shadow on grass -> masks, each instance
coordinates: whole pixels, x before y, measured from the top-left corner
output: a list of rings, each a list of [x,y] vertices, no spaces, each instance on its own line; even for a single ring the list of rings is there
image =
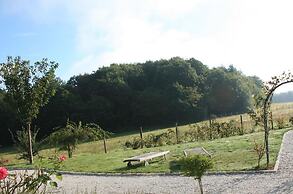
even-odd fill
[[[147,168],[149,166],[162,163],[162,161],[158,160],[151,160],[153,161],[148,161],[149,164],[146,167],[143,162],[137,163],[133,163],[131,164],[133,165],[129,166],[128,167],[126,162],[125,164],[126,166],[124,167],[114,169],[115,172],[125,172],[132,171],[136,169],[140,169]]]
[[[181,167],[177,160],[173,160],[169,162],[169,166],[170,170],[171,173],[176,172],[180,172]]]

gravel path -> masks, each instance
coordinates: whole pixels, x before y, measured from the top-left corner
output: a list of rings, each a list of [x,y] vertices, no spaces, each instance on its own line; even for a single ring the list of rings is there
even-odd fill
[[[62,183],[61,181],[58,193],[108,193],[112,194],[125,193],[133,193],[137,194],[146,193],[150,194],[155,193],[177,194],[182,193],[187,194],[196,192],[200,192],[197,184],[191,177],[175,176],[177,175],[163,176],[117,176],[104,176],[100,175],[96,176],[84,175],[68,175],[64,174]],[[289,131],[284,136],[279,158],[279,163],[277,172],[267,173],[230,174],[210,175],[206,175],[203,180],[204,189],[206,193],[265,193],[273,194],[278,193],[293,193],[293,131]]]

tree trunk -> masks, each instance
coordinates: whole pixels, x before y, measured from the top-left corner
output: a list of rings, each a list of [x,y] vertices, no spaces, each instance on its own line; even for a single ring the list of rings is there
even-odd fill
[[[198,178],[198,181],[200,189],[200,193],[203,194],[204,192],[203,193],[203,188],[201,178]]]
[[[69,144],[67,147],[68,157],[71,158],[72,158],[72,152],[73,152]]]
[[[267,168],[269,167],[269,147],[268,143],[269,145],[268,141],[269,133],[267,117],[268,116],[267,113],[267,101],[265,101],[263,112],[264,116],[264,122],[265,138],[265,148],[266,150]]]
[[[28,138],[29,148],[28,152],[29,156],[29,163],[32,164],[33,164],[33,153],[32,144],[31,129],[31,123],[28,123],[27,129],[28,131]]]

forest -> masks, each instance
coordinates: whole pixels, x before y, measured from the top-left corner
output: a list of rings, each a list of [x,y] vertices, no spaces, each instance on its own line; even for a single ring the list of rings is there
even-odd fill
[[[217,116],[246,112],[252,105],[252,97],[260,92],[263,83],[257,76],[247,76],[231,65],[227,68],[223,67],[209,68],[201,62],[193,58],[189,59],[184,59],[177,57],[166,60],[148,61],[144,63],[128,64],[112,64],[107,67],[103,67],[90,74],[79,75],[71,77],[66,83],[59,78],[55,78],[54,87],[56,87],[56,94],[52,97],[47,105],[41,109],[37,119],[33,120],[33,128],[40,129],[39,133],[41,137],[49,135],[56,127],[65,125],[67,120],[76,121],[80,121],[84,123],[97,123],[104,129],[117,133],[136,129],[141,126],[145,128],[169,126],[173,126],[177,122],[181,124],[194,122]],[[6,98],[6,94],[4,88],[0,92],[0,126],[1,134],[0,141],[2,146],[11,143],[11,135],[8,129],[12,131],[21,130],[19,122],[14,109]]]

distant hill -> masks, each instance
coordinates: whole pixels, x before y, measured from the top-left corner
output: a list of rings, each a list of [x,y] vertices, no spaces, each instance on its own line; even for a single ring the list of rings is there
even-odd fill
[[[274,94],[272,101],[276,103],[289,102],[293,102],[293,91],[289,91],[287,92],[276,94]]]

